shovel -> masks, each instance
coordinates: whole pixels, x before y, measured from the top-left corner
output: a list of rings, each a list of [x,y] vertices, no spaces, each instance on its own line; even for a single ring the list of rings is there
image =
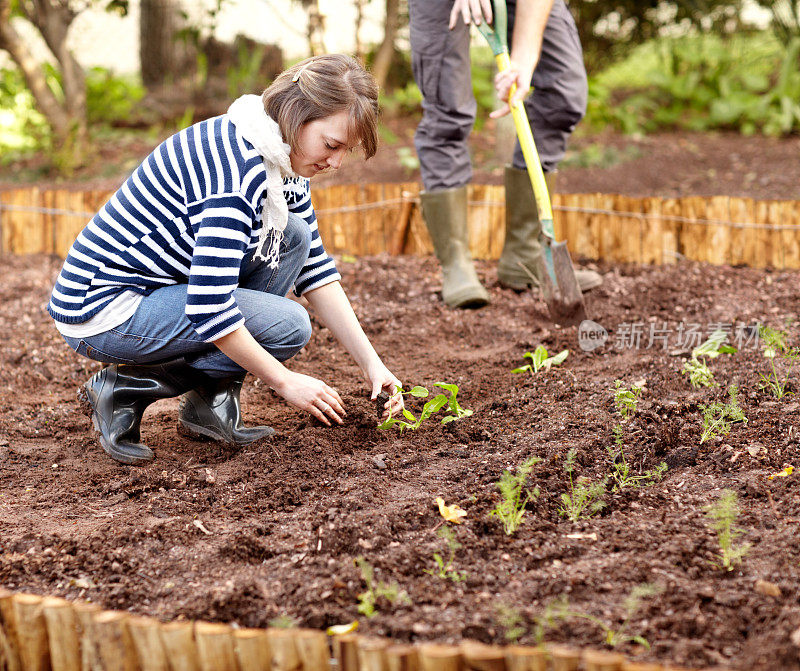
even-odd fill
[[[576,325],[587,318],[583,297],[576,278],[566,242],[555,242],[552,210],[545,179],[529,122],[521,101],[511,106],[511,111],[531,182],[541,223],[540,243],[544,254],[536,261],[538,266],[536,275],[541,284],[542,292],[552,320],[558,324],[566,326]],[[492,49],[498,69],[502,72],[510,68],[509,54],[506,40],[507,24],[506,0],[493,0],[494,15],[492,28],[484,19],[477,27]],[[512,98],[516,90],[513,86],[508,97]]]

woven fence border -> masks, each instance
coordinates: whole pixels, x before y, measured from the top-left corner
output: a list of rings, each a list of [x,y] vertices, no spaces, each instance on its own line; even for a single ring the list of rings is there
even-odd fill
[[[323,631],[301,628],[238,628],[227,624],[180,620],[168,623],[122,611],[103,610],[96,604],[13,592],[0,588],[0,668],[10,671],[428,671],[690,671],[679,667],[632,661],[615,652],[550,645],[536,647],[487,645],[476,641],[463,641],[458,646],[434,643],[398,644],[386,639],[350,633],[330,636]]]
[[[553,194],[556,239],[566,239],[572,256],[610,261],[649,264],[668,264],[683,259],[760,268],[800,268],[800,200],[758,200],[725,196],[668,198],[623,196],[614,194]],[[359,256],[387,252],[391,254],[429,254],[433,247],[421,215],[418,183],[334,185],[313,190],[312,196],[322,237],[329,252]],[[113,194],[108,191],[31,188],[0,190],[0,251],[10,253],[48,253],[63,256],[87,221]],[[468,190],[469,207],[468,216],[470,247],[475,258],[498,259],[503,246],[505,209],[503,186],[474,184]]]

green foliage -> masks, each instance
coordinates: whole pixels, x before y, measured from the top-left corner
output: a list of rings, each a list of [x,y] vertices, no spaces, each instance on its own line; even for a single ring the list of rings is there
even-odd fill
[[[489,514],[498,517],[503,524],[504,530],[507,535],[512,535],[518,529],[522,522],[525,514],[525,508],[528,502],[539,497],[539,488],[535,487],[532,491],[525,488],[528,476],[534,465],[542,460],[535,456],[529,458],[518,467],[515,474],[507,470],[503,472],[497,486],[500,491],[502,499]]]
[[[398,162],[406,171],[410,173],[416,170],[421,166],[418,158],[414,149],[410,147],[405,146],[397,148],[396,153]]]
[[[614,392],[614,405],[621,418],[625,419],[630,415],[635,413],[638,405],[638,401],[642,391],[640,387],[633,385],[630,390],[625,387],[622,381],[618,379],[615,381]]]
[[[587,124],[596,128],[611,125],[626,133],[650,132],[665,128],[684,128],[692,130],[731,129],[746,134],[761,132],[768,135],[790,134],[800,129],[800,37],[795,37],[785,46],[771,33],[725,36],[713,34],[654,39],[638,48],[626,59],[593,78],[590,84],[590,101],[587,113]]]
[[[417,85],[414,81],[408,81],[404,87],[396,88],[390,92],[381,91],[379,95],[379,102],[382,112],[388,116],[392,117],[412,114],[421,111],[422,95]]]
[[[701,444],[713,437],[727,435],[730,431],[732,424],[740,422],[746,424],[747,420],[737,401],[738,389],[736,385],[730,385],[728,389],[729,399],[728,403],[716,401],[708,405],[700,405],[703,415],[703,431],[701,435]]]
[[[559,509],[559,513],[574,522],[583,519],[587,519],[600,511],[605,505],[603,498],[606,489],[607,479],[594,482],[582,476],[573,481],[573,475],[576,459],[576,448],[571,448],[563,465],[569,477],[569,491],[561,495],[562,505]]]
[[[727,334],[723,329],[718,329],[703,343],[694,349],[689,360],[685,362],[681,374],[688,375],[690,383],[693,388],[718,386],[707,363],[707,359],[713,359],[724,353],[731,354],[737,352],[736,348],[724,344]]]
[[[523,619],[519,609],[504,603],[501,603],[496,606],[497,622],[503,629],[505,639],[510,643],[516,643],[526,630],[523,624]]]
[[[643,600],[661,593],[663,589],[661,586],[649,583],[643,583],[633,587],[623,604],[624,612],[623,622],[616,628],[599,618],[570,608],[567,597],[563,595],[553,602],[549,603],[541,615],[536,617],[534,635],[538,643],[542,643],[547,630],[553,627],[556,622],[574,618],[584,619],[593,623],[602,629],[604,633],[603,643],[613,648],[629,642],[636,642],[649,650],[649,642],[643,636],[628,634],[628,628],[631,620],[638,610]]]
[[[49,131],[46,119],[37,111],[34,100],[20,72],[16,68],[0,69],[0,163],[7,164],[13,162],[22,154],[40,148]]]
[[[453,565],[456,551],[463,546],[456,540],[453,530],[447,526],[443,526],[438,530],[437,535],[441,538],[445,540],[449,554],[448,558],[446,562],[440,553],[436,552],[432,555],[436,564],[436,569],[426,569],[425,573],[444,579],[448,579],[454,582],[460,582],[466,579],[466,572],[454,570]]]
[[[129,119],[140,101],[144,98],[145,89],[136,78],[116,75],[108,69],[99,67],[92,67],[86,74],[87,98],[87,120],[91,123],[109,123]]]
[[[268,625],[273,628],[278,628],[289,629],[299,627],[299,622],[296,618],[284,613],[277,617],[269,620]]]
[[[370,619],[375,615],[380,599],[384,599],[392,605],[396,602],[410,604],[411,602],[405,590],[401,590],[396,582],[388,583],[375,580],[373,567],[360,555],[355,561],[360,570],[367,589],[358,596],[359,603],[357,611]]]
[[[621,150],[613,146],[607,146],[597,143],[591,143],[576,152],[568,150],[566,155],[560,164],[561,168],[573,167],[586,168],[598,167],[607,168],[641,157],[642,153],[640,149],[634,146],[628,146]]]
[[[725,489],[721,493],[716,502],[707,506],[705,510],[713,528],[717,532],[721,558],[719,566],[728,571],[732,571],[740,563],[749,551],[750,544],[735,545],[736,540],[744,533],[734,525],[739,514],[738,499],[737,494],[733,490]]]
[[[759,373],[761,379],[760,388],[768,390],[775,398],[780,399],[792,393],[787,390],[791,370],[800,356],[800,349],[789,347],[786,342],[787,332],[774,329],[765,325],[759,325],[759,336],[762,346],[762,354],[770,363],[770,370],[767,375]],[[776,364],[776,359],[783,361],[786,365],[784,374],[779,374]]]
[[[397,417],[389,417],[377,427],[384,430],[396,425],[401,432],[405,429],[417,430],[425,420],[445,407],[448,413],[442,419],[440,423],[444,424],[473,415],[473,410],[462,408],[457,400],[458,386],[454,384],[438,382],[433,385],[449,392],[449,397],[444,394],[438,394],[425,403],[418,418],[409,410],[405,407],[402,412],[404,419]],[[426,387],[416,386],[407,392],[398,386],[396,393],[419,398],[426,398],[430,395]]]
[[[523,356],[531,359],[531,363],[518,368],[513,369],[511,373],[521,373],[530,372],[532,376],[540,370],[548,370],[553,366],[559,366],[567,357],[570,350],[564,350],[553,356],[549,356],[546,348],[541,344],[536,347],[533,353],[529,352],[525,352]]]

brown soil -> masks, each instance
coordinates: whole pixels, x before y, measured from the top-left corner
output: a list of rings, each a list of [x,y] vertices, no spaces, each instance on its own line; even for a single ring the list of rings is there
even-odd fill
[[[273,425],[279,433],[268,442],[234,452],[176,433],[177,400],[159,402],[146,413],[142,437],[158,454],[152,466],[118,466],[101,451],[87,418],[80,414],[75,390],[98,366],[75,356],[60,339],[43,309],[60,262],[53,257],[3,257],[0,274],[0,321],[5,339],[0,359],[0,585],[21,591],[64,596],[165,619],[200,618],[261,627],[282,614],[315,629],[360,619],[360,631],[406,640],[506,640],[500,605],[520,613],[523,643],[534,643],[545,608],[563,596],[572,612],[593,617],[618,631],[624,625],[626,596],[641,583],[655,583],[663,592],[644,599],[622,633],[647,639],[650,650],[629,641],[618,646],[626,655],[696,667],[723,665],[741,669],[798,669],[800,551],[798,475],[768,480],[787,463],[800,467],[797,431],[800,409],[793,395],[778,401],[758,386],[768,364],[752,342],[710,363],[720,387],[693,390],[679,371],[691,343],[679,338],[679,327],[694,324],[704,333],[716,323],[782,326],[800,310],[797,273],[685,264],[661,267],[600,266],[606,283],[588,297],[588,310],[611,335],[605,346],[589,354],[577,347],[577,329],[554,327],[538,297],[500,289],[491,263],[478,265],[493,302],[480,311],[454,311],[441,306],[436,264],[432,259],[375,257],[340,263],[345,285],[371,341],[406,384],[458,383],[460,403],[475,414],[445,425],[432,418],[416,431],[376,430],[375,408],[356,367],[327,331],[317,325],[310,345],[290,365],[292,369],[321,377],[341,390],[349,413],[344,426],[329,428],[316,423],[249,378],[243,393],[246,421]],[[616,379],[644,387],[637,413],[623,425],[626,457],[636,475],[665,461],[669,469],[661,482],[605,494],[605,506],[596,516],[571,523],[558,511],[570,481],[563,465],[570,449],[578,451],[574,475],[599,480],[610,473],[615,417],[612,390]],[[533,455],[540,458],[528,481],[540,491],[516,534],[508,536],[490,512],[498,503],[498,478]],[[719,545],[704,510],[727,487],[738,494],[741,511],[736,523],[750,549],[735,571],[718,569]],[[735,382],[748,424],[735,424],[728,435],[700,443],[702,405],[725,398],[725,386]],[[447,557],[436,496],[467,511],[463,524],[450,526],[459,544],[451,569],[467,574],[458,582],[431,575],[435,552]],[[360,556],[375,568],[375,580],[397,583],[409,600],[392,604],[381,597],[374,618],[361,616],[356,607],[367,586],[353,561]],[[606,634],[596,622],[575,615],[550,623],[545,639],[601,648]],[[533,376],[510,373],[540,343],[553,352],[571,349],[563,366]],[[649,334],[665,325],[670,329],[666,351]],[[644,328],[639,350],[625,334],[633,323]]]

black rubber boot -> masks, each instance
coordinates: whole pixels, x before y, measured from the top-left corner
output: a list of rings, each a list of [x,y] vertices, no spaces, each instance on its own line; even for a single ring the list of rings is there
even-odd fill
[[[209,382],[186,393],[181,400],[179,431],[194,437],[204,437],[234,445],[246,445],[274,434],[275,430],[268,426],[244,427],[241,415],[240,394],[244,377],[235,378],[219,379],[209,378]]]
[[[136,465],[151,461],[155,456],[151,449],[140,442],[140,425],[145,409],[155,401],[178,396],[201,383],[207,376],[179,359],[159,365],[110,365],[97,373],[80,388],[79,397],[99,434],[100,445],[112,458],[121,463]]]

